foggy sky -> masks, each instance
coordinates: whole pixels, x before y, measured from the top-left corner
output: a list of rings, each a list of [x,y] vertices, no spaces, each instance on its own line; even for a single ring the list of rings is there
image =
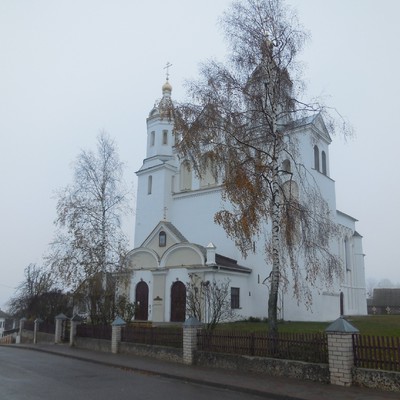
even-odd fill
[[[156,99],[161,97],[161,87],[165,80],[165,63],[171,61],[170,78],[173,99],[184,100],[184,81],[197,76],[200,62],[213,57],[222,60],[226,50],[222,35],[215,23],[230,0],[154,0],[150,2],[126,0],[0,0],[0,129],[1,147],[0,168],[2,189],[0,199],[0,307],[5,308],[5,304],[23,277],[23,270],[30,263],[40,264],[54,233],[55,205],[54,192],[71,182],[73,162],[81,149],[95,148],[96,137],[102,129],[117,141],[121,159],[126,162],[127,180],[136,189],[134,172],[140,168],[146,149],[146,118]],[[347,143],[336,137],[330,149],[330,176],[336,181],[337,209],[358,218],[357,230],[363,236],[367,278],[384,279],[400,282],[397,252],[397,232],[400,219],[400,198],[396,168],[400,143],[397,124],[400,62],[398,41],[400,29],[397,19],[400,11],[400,2],[393,0],[337,0],[329,2],[317,0],[289,0],[289,4],[297,8],[300,20],[312,37],[301,57],[305,64],[304,74],[310,96],[321,96],[352,123],[357,136]],[[134,217],[132,212],[125,225],[126,231],[132,239]]]

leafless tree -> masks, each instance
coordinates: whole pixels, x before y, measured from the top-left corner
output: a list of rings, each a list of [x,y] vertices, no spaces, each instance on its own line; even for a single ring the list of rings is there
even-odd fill
[[[245,256],[253,250],[253,240],[266,234],[265,247],[266,263],[272,266],[269,277],[268,320],[271,334],[277,333],[277,307],[279,286],[291,281],[294,294],[299,301],[312,302],[311,289],[320,275],[328,286],[340,273],[341,261],[330,250],[330,244],[337,231],[328,205],[322,196],[310,173],[300,160],[296,129],[307,116],[327,111],[319,104],[302,102],[301,97],[303,86],[300,69],[296,58],[307,37],[297,21],[295,13],[280,0],[248,0],[233,2],[221,21],[230,49],[230,56],[227,62],[210,61],[202,65],[200,80],[188,82],[189,101],[175,107],[175,132],[178,142],[177,148],[182,156],[192,162],[195,171],[201,177],[211,164],[215,177],[222,177],[223,198],[227,206],[215,215],[215,221],[222,226]],[[325,121],[332,134],[335,127],[331,118],[326,117]],[[289,167],[283,163],[289,161]]]
[[[232,320],[235,316],[231,307],[230,296],[230,283],[229,279],[218,281],[214,280],[210,281],[209,280],[205,281],[195,274],[190,274],[190,280],[186,285],[187,292],[186,301],[186,310],[188,315],[196,318],[200,321],[205,323],[206,329],[209,333],[214,330],[218,323]]]
[[[40,318],[46,321],[54,322],[54,317],[60,313],[68,313],[71,307],[71,298],[68,294],[63,292],[56,282],[51,273],[43,267],[40,267],[35,264],[29,264],[24,271],[24,279],[18,287],[15,294],[8,302],[9,310],[10,314],[20,317],[24,317],[28,319],[33,319]]]
[[[123,165],[119,159],[115,143],[104,133],[100,133],[97,142],[97,152],[83,151],[78,155],[74,170],[74,183],[58,193],[57,212],[57,218],[55,222],[57,229],[55,240],[50,244],[50,251],[46,258],[52,272],[68,287],[75,293],[81,286],[86,292],[87,286],[83,282],[92,282],[100,274],[105,274],[117,272],[122,264],[122,259],[126,253],[127,239],[121,228],[121,218],[127,210],[127,193],[123,181]],[[95,290],[98,285],[88,286]]]

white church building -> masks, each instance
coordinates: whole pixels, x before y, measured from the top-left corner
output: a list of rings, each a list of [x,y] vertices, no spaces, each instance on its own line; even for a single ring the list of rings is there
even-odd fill
[[[137,173],[138,179],[134,247],[127,255],[125,266],[130,274],[128,289],[130,299],[137,304],[136,319],[157,322],[182,321],[186,320],[186,286],[192,273],[204,281],[220,281],[229,279],[231,306],[239,319],[251,317],[267,318],[268,279],[271,267],[266,264],[263,243],[254,243],[255,252],[244,259],[232,240],[228,238],[222,227],[214,223],[214,214],[222,208],[221,187],[212,174],[206,174],[199,180],[187,161],[180,158],[174,146],[173,120],[165,115],[166,105],[170,104],[172,88],[168,81],[162,87],[162,99],[157,102],[147,118],[147,142],[146,157]],[[311,307],[307,307],[294,298],[290,290],[280,292],[278,317],[285,320],[330,321],[341,315],[359,315],[367,313],[362,238],[355,229],[356,219],[340,211],[336,211],[336,219],[341,229],[342,237],[334,247],[343,261],[342,278],[327,289],[321,284],[313,288],[313,301]],[[330,176],[329,159],[329,147],[331,140],[321,117],[317,116],[304,120],[294,133],[300,136],[302,162],[310,171],[332,209],[336,209],[335,182]]]

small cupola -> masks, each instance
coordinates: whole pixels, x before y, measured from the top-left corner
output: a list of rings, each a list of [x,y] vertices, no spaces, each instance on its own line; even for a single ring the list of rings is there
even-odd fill
[[[162,98],[158,101],[156,101],[154,106],[150,112],[148,119],[160,118],[163,119],[167,118],[171,120],[173,117],[173,103],[171,97],[172,87],[168,80],[163,84],[162,89]]]

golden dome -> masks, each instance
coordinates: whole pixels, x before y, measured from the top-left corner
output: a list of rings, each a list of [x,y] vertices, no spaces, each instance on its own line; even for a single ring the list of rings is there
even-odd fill
[[[167,91],[171,92],[172,91],[172,87],[169,82],[168,79],[167,80],[162,87],[162,90],[163,92]]]

